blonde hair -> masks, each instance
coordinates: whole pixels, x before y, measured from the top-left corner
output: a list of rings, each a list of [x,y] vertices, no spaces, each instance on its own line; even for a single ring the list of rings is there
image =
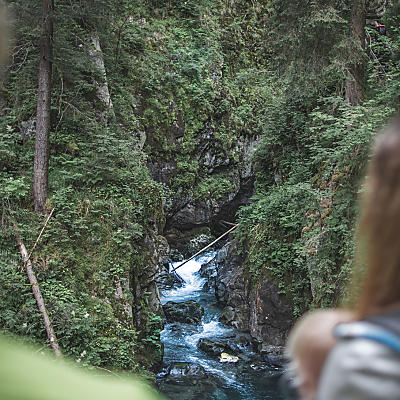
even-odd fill
[[[388,129],[378,136],[375,144],[374,153],[369,166],[366,184],[366,189],[358,231],[358,237],[359,263],[365,264],[365,273],[355,309],[358,317],[362,318],[400,302],[400,233],[399,229],[400,223],[400,119],[396,118]]]

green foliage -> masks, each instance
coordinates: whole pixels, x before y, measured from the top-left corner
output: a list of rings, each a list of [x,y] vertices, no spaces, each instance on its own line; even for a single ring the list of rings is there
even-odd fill
[[[163,327],[163,320],[160,316],[153,313],[149,313],[146,317],[146,326],[145,333],[142,337],[140,341],[140,352],[142,356],[146,361],[146,365],[150,367],[161,364],[163,353],[163,349],[162,345],[160,341],[160,334]]]
[[[255,154],[257,195],[252,204],[242,211],[238,236],[242,244],[242,249],[248,252],[247,269],[255,282],[266,275],[273,279],[283,294],[292,300],[295,315],[299,315],[309,307],[334,306],[342,300],[352,265],[354,224],[357,213],[357,190],[364,176],[364,169],[368,159],[371,140],[377,131],[383,127],[394,112],[394,90],[397,73],[392,66],[396,56],[394,52],[389,56],[385,49],[395,45],[398,36],[385,38],[374,36],[370,46],[384,64],[386,72],[382,75],[382,64],[372,57],[368,66],[368,97],[362,106],[352,107],[345,103],[332,85],[333,80],[314,70],[315,76],[305,77],[299,69],[297,83],[286,74],[273,85],[278,88],[260,116],[262,120],[262,142]],[[318,95],[313,89],[306,93],[303,79],[314,81],[323,86]],[[338,74],[335,81],[339,88],[342,83]],[[293,63],[301,62],[299,54]]]
[[[64,352],[87,364],[117,368],[136,369],[139,362],[147,366],[160,358],[160,320],[149,308],[145,297],[137,299],[127,287],[139,286],[153,260],[144,242],[164,224],[163,203],[169,204],[165,196],[191,194],[199,201],[220,201],[236,189],[238,182],[232,182],[242,157],[242,145],[246,137],[260,134],[260,107],[269,96],[266,50],[267,44],[264,26],[269,5],[225,1],[151,2],[104,0],[74,1],[56,3],[55,12],[51,135],[48,209],[56,209],[32,257],[47,306]],[[23,273],[15,269],[19,262],[10,214],[17,222],[22,237],[28,249],[34,244],[44,220],[32,212],[31,178],[34,147],[33,143],[40,33],[40,2],[9,2],[15,17],[15,49],[1,89],[2,98],[0,128],[0,203],[3,215],[0,242],[6,252],[0,256],[0,264],[5,284],[13,285],[21,296],[11,297],[11,291],[5,292],[0,304],[5,316],[0,328],[44,342],[45,338],[39,316]],[[151,179],[146,167],[148,161],[155,163],[166,161],[176,164],[167,191]],[[225,163],[213,177],[208,177],[208,168],[199,160],[208,150],[207,143],[211,139],[215,145],[215,155]],[[91,56],[93,35],[99,37],[107,73],[105,78]],[[109,110],[97,97],[98,86],[106,79],[111,93],[113,110]],[[133,303],[140,308],[143,321],[135,321],[126,313],[126,306]],[[124,297],[116,299],[115,292],[120,285]]]
[[[173,193],[194,195],[199,198],[198,190],[192,187],[205,186],[203,181],[208,179],[208,168],[203,164],[210,140],[218,151],[217,156],[230,162],[230,166],[237,171],[242,152],[238,142],[248,136],[257,135],[260,129],[258,116],[261,106],[269,95],[269,89],[266,84],[267,76],[265,68],[268,62],[264,52],[267,47],[264,25],[268,4],[251,5],[246,2],[234,2],[203,0],[199,2],[187,2],[183,5],[172,2],[161,4],[155,1],[149,17],[141,18],[148,10],[137,11],[137,16],[125,27],[126,32],[135,30],[141,45],[140,55],[125,61],[133,67],[136,96],[132,99],[134,112],[147,136],[147,151],[150,155],[150,161],[158,165],[164,162],[177,165],[167,182]]]
[[[349,15],[351,6],[348,1],[340,0],[310,1],[312,2],[273,0],[272,4],[273,10],[271,20],[270,38],[273,49],[273,59],[274,67],[288,80],[289,86],[283,87],[290,93],[300,97],[305,93],[307,98],[310,94],[319,95],[323,92],[328,93],[336,83],[338,79],[342,79],[346,75],[345,71],[351,60],[356,56],[355,52],[351,53],[349,39]]]
[[[382,22],[387,26],[387,36],[378,35],[375,30],[368,28],[367,33],[368,46],[367,53],[369,58],[368,73],[368,90],[369,98],[373,99],[378,105],[398,108],[399,98],[399,87],[398,83],[400,78],[399,64],[400,56],[400,37],[399,24],[400,20],[399,5],[396,1],[390,4]]]
[[[62,279],[60,275],[64,273],[71,275],[68,270],[60,271],[49,269],[40,273],[41,280],[40,287],[59,339],[59,343],[65,353],[84,365],[122,369],[137,370],[138,366],[136,353],[137,349],[137,331],[116,325],[112,307],[104,301],[82,292],[78,297],[76,291],[68,286],[68,280]],[[38,311],[30,286],[26,284],[26,277],[24,272],[20,270],[18,265],[14,264],[7,265],[1,264],[1,287],[3,288],[0,301],[1,311],[1,327],[17,334],[27,336],[38,341],[45,341],[42,318]]]
[[[109,80],[120,84],[111,87],[115,112],[103,118],[104,106],[97,97],[97,83],[105,80],[90,55],[91,37],[97,29],[107,46],[102,46],[106,60],[111,59],[117,49],[120,57],[127,58],[126,49],[115,48],[115,30],[129,14],[133,5],[129,1],[120,3],[96,0],[92,2],[57,3],[55,10],[54,60],[48,209],[56,209],[33,254],[32,258],[48,310],[64,353],[86,365],[119,369],[138,370],[140,364],[152,366],[143,356],[143,339],[146,335],[156,341],[161,330],[152,325],[143,333],[129,310],[134,301],[130,287],[131,276],[142,275],[151,263],[144,240],[147,234],[162,228],[164,222],[162,186],[152,180],[146,167],[146,157],[139,145],[139,123],[125,97],[132,90],[132,75],[127,80],[122,70],[110,68],[107,72]],[[32,213],[32,193],[31,186],[34,144],[34,128],[31,123],[35,114],[38,60],[37,47],[40,30],[39,1],[36,7],[19,2],[10,2],[15,18],[15,53],[1,89],[4,100],[0,113],[0,204],[2,215],[0,234],[0,264],[2,293],[0,300],[1,317],[0,329],[27,337],[37,342],[46,342],[43,324],[20,262],[12,219],[17,221],[19,231],[28,250],[32,247],[44,222],[43,218]],[[107,16],[108,20],[102,20],[98,15]],[[94,6],[100,14],[93,13]]]
[[[232,182],[232,178],[228,175],[222,174],[223,175],[212,176],[201,181],[201,183],[194,189],[194,193],[195,199],[202,200],[209,200],[213,199],[218,200],[226,196],[231,193],[235,193],[236,185]]]
[[[398,4],[392,4],[385,18],[388,37],[378,37],[370,28],[365,58],[368,62],[366,100],[362,106],[350,107],[342,99],[346,68],[354,59],[349,41],[349,3],[341,0],[313,1],[274,1],[258,2],[218,0],[185,1],[77,0],[56,3],[55,18],[49,209],[56,209],[32,257],[45,299],[63,350],[83,364],[133,370],[159,362],[161,351],[159,340],[161,319],[150,310],[146,294],[135,299],[133,287],[140,286],[153,260],[145,241],[164,226],[163,205],[169,205],[170,197],[190,195],[196,200],[218,204],[238,188],[237,175],[242,162],[245,143],[259,137],[261,142],[254,156],[257,196],[241,212],[238,236],[247,255],[246,268],[253,283],[267,276],[275,282],[281,294],[292,302],[295,316],[312,306],[328,306],[339,303],[351,267],[353,226],[357,210],[357,187],[363,176],[371,139],[398,106],[400,45]],[[0,126],[0,205],[2,214],[0,236],[0,328],[45,343],[42,324],[19,260],[11,217],[15,219],[26,246],[32,248],[44,219],[32,212],[33,119],[35,115],[40,33],[40,1],[9,1],[15,20],[15,42],[1,91]],[[153,182],[146,167],[149,162],[157,167],[169,163],[173,171],[163,179],[168,188]],[[99,36],[107,74],[105,78],[91,56],[93,35]],[[110,109],[98,98],[98,86],[107,82],[114,108]],[[142,308],[140,322],[129,314],[131,304]],[[206,160],[214,157],[221,162],[212,173]]]
[[[273,188],[266,193],[261,193],[255,198],[256,202],[252,205],[242,209],[242,214],[239,232],[243,246],[248,252],[246,264],[254,283],[266,275],[272,277],[277,285],[281,294],[287,295],[294,306],[296,315],[302,314],[309,306],[309,283],[307,266],[304,262],[304,258],[302,254],[303,248],[297,240],[301,235],[305,222],[306,214],[317,207],[317,194],[309,184],[305,183],[291,184],[287,183]]]

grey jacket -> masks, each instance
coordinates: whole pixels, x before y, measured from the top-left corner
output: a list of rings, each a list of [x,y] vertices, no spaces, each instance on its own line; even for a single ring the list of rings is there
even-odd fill
[[[384,344],[373,340],[362,338],[341,338],[331,351],[324,366],[320,379],[317,397],[318,400],[400,400],[400,354]],[[391,332],[398,335],[400,326],[399,310],[389,313],[368,319],[368,322],[379,323],[381,327],[390,328]]]

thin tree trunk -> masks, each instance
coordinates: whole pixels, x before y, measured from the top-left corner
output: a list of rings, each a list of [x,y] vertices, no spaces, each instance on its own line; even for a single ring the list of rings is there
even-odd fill
[[[103,109],[100,114],[100,118],[102,121],[106,121],[108,115],[114,116],[113,105],[110,94],[106,71],[103,53],[101,48],[99,35],[97,33],[93,33],[91,37],[91,43],[92,47],[89,52],[89,54],[93,59],[94,64],[100,74],[100,81],[96,81],[97,91],[97,95]]]
[[[50,123],[51,93],[51,80],[52,64],[51,66],[52,52],[53,18],[54,4],[54,0],[42,0],[42,32],[40,40],[40,57],[39,72],[38,95],[37,111],[36,134],[34,164],[33,190],[34,196],[34,207],[36,212],[44,214],[48,190],[49,143]]]
[[[32,291],[36,300],[39,310],[42,314],[46,331],[50,344],[54,351],[57,356],[61,356],[61,351],[58,344],[56,335],[53,328],[52,324],[47,312],[45,305],[36,276],[33,270],[31,262],[29,258],[28,253],[23,242],[22,241],[18,232],[16,232],[16,236],[19,247],[20,252],[24,262],[25,267],[30,283],[32,287]]]
[[[359,105],[364,99],[364,80],[365,64],[364,60],[365,36],[366,8],[365,0],[353,0],[353,4],[351,12],[350,32],[351,38],[351,44],[350,48],[351,54],[355,61],[348,67],[348,77],[346,83],[346,100],[351,105]]]

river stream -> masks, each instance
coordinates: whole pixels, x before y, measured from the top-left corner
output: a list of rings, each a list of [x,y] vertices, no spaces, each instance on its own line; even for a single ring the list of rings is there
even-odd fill
[[[201,323],[196,325],[175,322],[167,324],[161,334],[161,339],[164,344],[164,372],[159,375],[158,382],[161,391],[171,400],[259,400],[271,399],[278,400],[283,399],[278,391],[278,381],[279,371],[274,367],[258,361],[253,361],[258,357],[246,346],[240,347],[241,340],[240,333],[222,324],[218,319],[221,311],[216,302],[214,294],[202,290],[206,280],[197,274],[202,265],[214,258],[215,253],[208,253],[188,262],[178,270],[180,276],[184,279],[185,283],[182,287],[164,291],[162,295],[162,304],[170,301],[179,302],[194,300],[201,304],[205,311]],[[235,342],[235,346],[245,354],[235,363],[220,363],[219,357],[207,354],[196,347],[200,338]],[[168,375],[168,367],[177,363],[190,363],[194,365],[200,365],[203,372],[200,376],[179,377]],[[171,268],[178,265],[182,262],[172,263]]]

